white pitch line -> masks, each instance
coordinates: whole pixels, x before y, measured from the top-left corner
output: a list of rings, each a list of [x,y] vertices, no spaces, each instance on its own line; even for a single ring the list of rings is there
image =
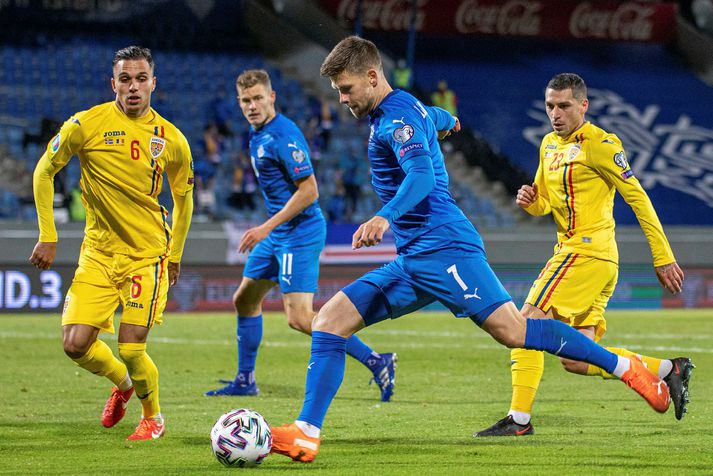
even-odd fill
[[[484,344],[468,342],[456,342],[452,341],[440,343],[432,341],[399,343],[398,348],[421,349],[458,349],[507,350],[506,348],[496,343]],[[645,346],[638,344],[617,343],[618,346],[633,350],[648,352],[656,351],[661,352],[694,353],[713,354],[713,348],[687,347],[673,345],[669,346]],[[235,339],[210,340],[160,337],[149,338],[150,342],[174,345],[225,346],[235,346]],[[11,331],[7,332],[0,331],[0,339],[6,338],[13,339],[29,339],[60,340],[60,334],[40,333],[24,333]],[[306,338],[301,341],[287,341],[265,340],[260,344],[263,346],[281,348],[287,347],[298,348],[310,348],[310,340]],[[384,334],[395,335],[421,335],[425,337],[434,337],[434,333],[388,330]],[[458,333],[447,333],[450,337],[469,338],[474,336]],[[107,341],[116,341],[116,335],[105,335],[101,338]],[[369,334],[378,333],[370,329]]]

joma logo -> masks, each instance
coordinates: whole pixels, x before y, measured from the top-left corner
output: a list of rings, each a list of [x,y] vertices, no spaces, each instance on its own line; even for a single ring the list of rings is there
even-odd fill
[[[105,131],[103,137],[105,138],[107,137],[124,136],[126,135],[125,131]]]

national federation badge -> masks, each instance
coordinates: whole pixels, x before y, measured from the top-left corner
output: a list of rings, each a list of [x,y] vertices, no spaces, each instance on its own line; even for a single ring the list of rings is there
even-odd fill
[[[580,153],[581,149],[581,144],[573,144],[570,148],[568,152],[568,156],[567,163],[571,163],[577,156]]]
[[[165,148],[166,143],[165,139],[157,137],[151,137],[149,147],[151,155],[154,159],[159,157],[163,152]]]

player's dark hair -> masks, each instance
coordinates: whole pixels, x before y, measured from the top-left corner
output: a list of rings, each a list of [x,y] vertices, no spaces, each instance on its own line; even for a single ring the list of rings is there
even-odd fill
[[[271,82],[268,72],[262,69],[245,70],[239,75],[236,81],[236,87],[242,89],[250,88],[258,84],[265,85],[268,91],[272,90]]]
[[[552,89],[558,91],[569,89],[571,89],[573,97],[579,100],[587,99],[587,88],[583,79],[578,75],[574,73],[561,73],[554,76],[547,84],[547,89]]]
[[[382,70],[382,62],[380,54],[375,44],[368,40],[355,36],[351,36],[344,39],[337,44],[325,59],[320,69],[321,76],[333,78],[345,72],[349,74],[365,72],[370,69]]]
[[[147,48],[132,45],[119,50],[115,54],[112,65],[113,68],[119,61],[126,60],[146,60],[152,70],[154,67],[154,61],[150,50]]]

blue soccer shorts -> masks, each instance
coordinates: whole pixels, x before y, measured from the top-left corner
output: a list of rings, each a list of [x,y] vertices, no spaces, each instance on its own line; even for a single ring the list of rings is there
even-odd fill
[[[435,301],[439,301],[458,317],[469,317],[480,326],[494,310],[512,299],[504,288],[486,260],[484,253],[475,247],[455,248],[439,251],[401,256],[387,265],[366,274],[342,290],[353,303],[368,326],[388,318],[394,319],[417,310]]]
[[[244,267],[243,276],[257,280],[268,280],[278,283],[283,294],[294,292],[316,293],[317,289],[319,272],[319,257],[325,245],[326,233],[325,227],[321,227],[312,233],[301,235],[305,238],[300,240],[283,240],[275,237],[271,234],[257,245],[250,254]]]

